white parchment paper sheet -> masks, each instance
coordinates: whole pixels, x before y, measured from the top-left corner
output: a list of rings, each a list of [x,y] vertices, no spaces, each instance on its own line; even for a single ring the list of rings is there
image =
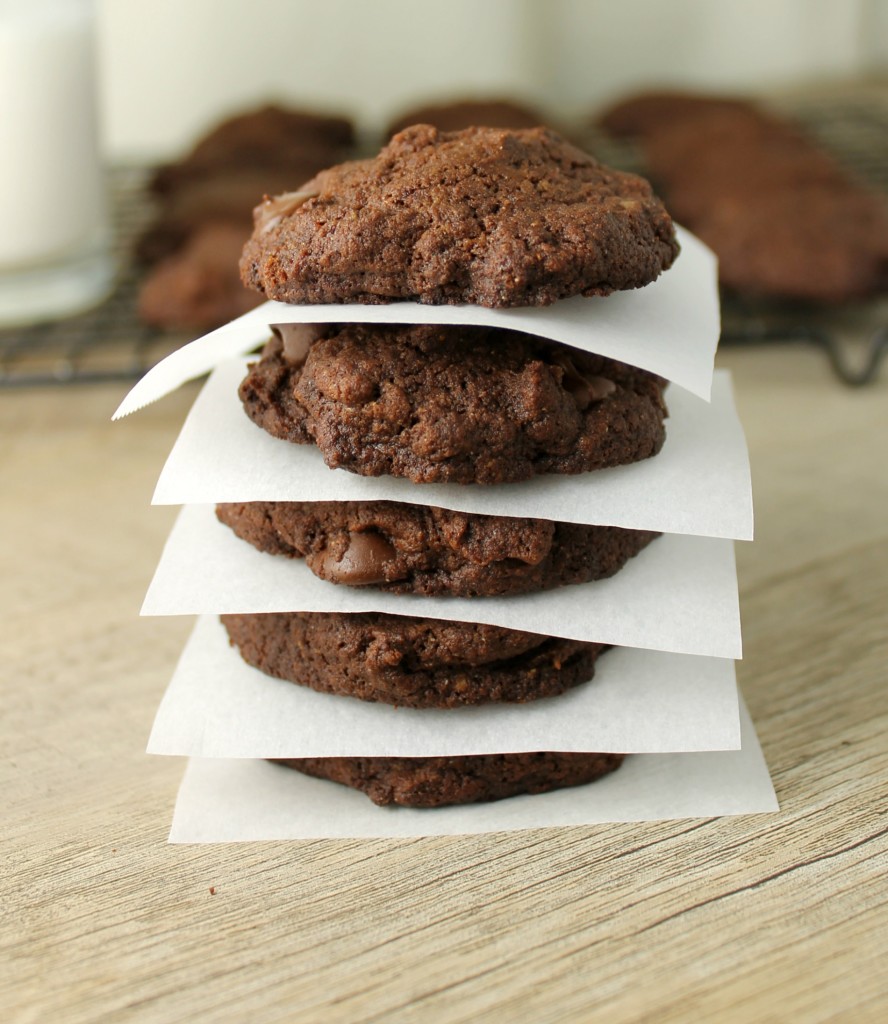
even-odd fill
[[[477,621],[540,633],[626,646],[728,658],[741,657],[740,622],[733,543],[729,540],[668,534],[656,539],[611,578],[541,593],[502,597],[467,598],[397,595],[366,587],[339,586],[316,578],[301,560],[261,553],[216,520],[214,506],[194,505],[182,509],[170,535],[142,607],[144,615],[172,615],[235,612],[290,611],[376,611],[462,621]]]
[[[545,827],[773,812],[779,809],[773,787],[750,717],[741,702],[742,749],[738,751],[629,755],[618,771],[592,784],[539,795],[521,796],[492,803],[426,810],[375,806],[360,792],[262,761],[239,759],[190,759],[177,799],[169,841],[176,843],[196,843],[318,838],[375,837],[391,838],[481,833]]]
[[[635,464],[572,476],[552,474],[518,484],[493,486],[419,485],[393,477],[366,477],[327,468],[317,448],[274,439],[246,416],[236,393],[246,368],[245,358],[220,365],[199,394],[161,474],[153,499],[155,504],[183,504],[270,500],[391,500],[424,504],[481,514],[547,518],[565,521],[751,540],[753,521],[749,463],[744,435],[733,405],[729,374],[723,370],[716,373],[711,404],[677,388],[668,392],[667,442],[657,456]]]
[[[599,657],[593,680],[556,697],[520,704],[490,705],[447,710],[398,708],[315,691],[267,676],[245,663],[215,616],[198,619],[160,706],[148,744],[149,753],[240,758],[330,756],[434,756],[544,750],[637,752],[736,749],[741,741],[733,661],[616,647]]]
[[[434,306],[402,301],[384,305],[297,305],[269,302],[170,354],[147,373],[126,396],[113,417],[119,418],[175,390],[188,380],[201,376],[223,361],[250,351],[268,337],[269,324],[292,322],[344,322],[488,325],[531,333],[638,366],[663,376],[704,399],[709,398],[714,356],[720,331],[716,260],[711,252],[688,231],[677,229],[682,251],[672,268],[648,286],[603,297],[565,299],[547,307],[525,307],[497,310],[476,306]]]

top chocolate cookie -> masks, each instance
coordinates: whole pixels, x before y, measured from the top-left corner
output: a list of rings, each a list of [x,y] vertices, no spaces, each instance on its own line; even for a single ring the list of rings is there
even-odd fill
[[[433,304],[471,303],[491,307],[543,305],[574,295],[600,295],[648,284],[671,265],[678,251],[671,219],[645,179],[608,168],[545,128],[513,130],[475,128],[449,133],[419,124],[400,133],[373,159],[346,163],[321,172],[295,193],[267,200],[254,211],[254,233],[244,250],[240,268],[244,283],[274,299],[295,303],[383,303],[406,299]]]

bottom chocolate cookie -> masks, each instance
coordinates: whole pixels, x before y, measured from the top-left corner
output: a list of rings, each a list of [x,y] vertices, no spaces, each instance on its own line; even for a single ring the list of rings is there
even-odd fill
[[[497,800],[521,794],[533,794],[590,783],[620,767],[624,754],[593,753],[532,752],[501,754],[422,758],[346,757],[287,759],[273,759],[276,763],[312,776],[326,779],[361,790],[376,804],[426,808]]]
[[[494,702],[520,703],[559,694],[592,678],[597,658],[606,645],[547,636],[478,623],[455,622],[377,613],[293,613],[233,614],[220,616],[232,643],[237,646],[244,660],[264,673],[322,691],[413,708],[448,708]]]

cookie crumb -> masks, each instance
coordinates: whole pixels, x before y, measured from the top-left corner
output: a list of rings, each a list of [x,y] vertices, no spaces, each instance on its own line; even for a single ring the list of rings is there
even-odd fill
[[[209,894],[211,895],[215,895],[217,891],[215,886],[210,886],[209,889]]]

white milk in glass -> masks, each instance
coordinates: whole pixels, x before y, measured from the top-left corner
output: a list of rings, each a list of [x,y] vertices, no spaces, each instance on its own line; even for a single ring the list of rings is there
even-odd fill
[[[0,0],[0,324],[50,319],[88,307],[106,294],[112,280],[104,173],[100,157],[96,102],[95,13],[92,0]]]

